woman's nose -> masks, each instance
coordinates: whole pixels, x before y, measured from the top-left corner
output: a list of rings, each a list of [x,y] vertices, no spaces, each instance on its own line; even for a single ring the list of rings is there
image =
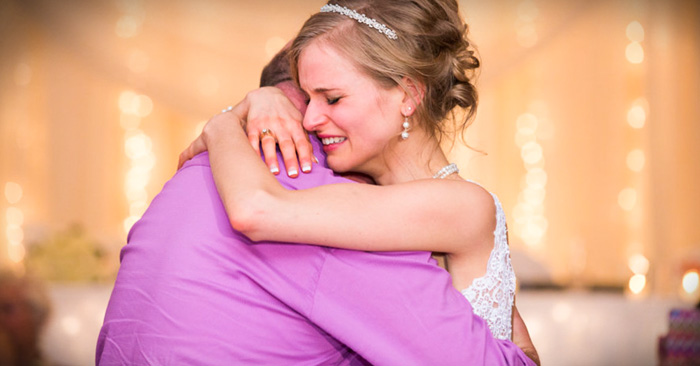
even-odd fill
[[[324,115],[312,100],[307,106],[306,112],[303,119],[302,123],[304,128],[308,131],[315,131],[323,124],[326,119],[325,115]]]

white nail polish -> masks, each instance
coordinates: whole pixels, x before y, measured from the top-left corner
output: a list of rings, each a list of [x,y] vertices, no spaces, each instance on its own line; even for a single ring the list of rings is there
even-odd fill
[[[289,171],[288,169],[288,174],[290,177],[295,176],[299,173],[298,172],[296,169],[290,169]]]
[[[311,168],[310,164],[306,163],[305,162],[302,166],[302,171],[306,173],[310,172]]]
[[[270,169],[271,173],[275,174],[279,173],[279,168],[277,167],[273,167],[271,168]]]

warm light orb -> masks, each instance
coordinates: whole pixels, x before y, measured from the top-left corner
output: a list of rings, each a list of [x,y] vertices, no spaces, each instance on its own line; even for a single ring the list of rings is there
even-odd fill
[[[10,242],[7,249],[8,251],[8,256],[10,261],[17,264],[23,261],[26,254],[26,250],[24,246],[20,243]]]
[[[131,15],[123,15],[117,22],[115,29],[115,33],[121,38],[131,38],[135,36],[139,33],[141,28],[142,22],[138,17]]]
[[[644,50],[640,43],[636,42],[631,42],[626,48],[625,54],[628,61],[634,64],[639,64],[643,62],[644,58]]]
[[[527,23],[519,26],[516,32],[516,38],[518,43],[523,47],[529,48],[536,45],[538,41],[538,35],[536,30],[534,24],[530,23]]]
[[[628,286],[629,286],[630,291],[634,294],[640,294],[644,289],[646,285],[646,275],[636,274],[630,278]]]
[[[700,276],[697,270],[688,270],[683,276],[682,281],[682,285],[683,289],[687,294],[691,294],[697,291],[699,287],[700,281]]]
[[[632,21],[634,22],[629,23],[626,29],[626,34],[629,40],[633,42],[643,42],[645,34],[643,26],[637,21]]]
[[[630,256],[628,260],[628,266],[632,272],[638,275],[646,275],[649,269],[649,261],[644,255],[640,254],[635,254]]]
[[[123,223],[123,227],[126,234],[128,234],[132,227],[140,218],[139,216],[130,216],[125,219]]]
[[[629,125],[634,128],[639,129],[645,126],[646,118],[646,112],[643,106],[639,105],[633,105],[629,110],[627,116],[627,120]]]
[[[20,226],[23,224],[24,220],[24,216],[23,211],[16,207],[8,207],[6,211],[6,220],[8,225],[11,225]]]
[[[23,195],[23,191],[22,187],[18,183],[12,182],[7,182],[5,186],[5,196],[7,200],[10,204],[14,204],[18,203],[21,199]]]
[[[642,171],[645,165],[645,161],[646,161],[644,152],[640,149],[636,149],[629,152],[626,160],[628,168],[633,171],[638,172]]]
[[[539,162],[543,159],[543,150],[540,144],[534,141],[532,141],[527,143],[522,147],[521,152],[521,156],[525,163],[530,164],[535,164]]]
[[[535,20],[539,14],[539,10],[534,2],[530,0],[524,0],[519,4],[517,8],[517,12],[519,20],[526,22],[531,22]]]
[[[6,227],[6,235],[8,242],[20,244],[24,239],[24,232],[20,226],[11,224]]]
[[[631,211],[636,204],[637,200],[637,191],[632,188],[625,188],[619,193],[618,198],[618,203],[621,208],[627,211]]]
[[[526,135],[533,135],[536,133],[539,121],[537,117],[530,113],[524,113],[519,116],[516,121],[516,125],[519,133]]]
[[[120,94],[119,101],[119,106],[122,113],[140,117],[143,118],[147,116],[152,112],[153,104],[151,98],[145,95],[139,95],[131,91],[125,91]]]
[[[139,132],[125,140],[125,152],[128,157],[133,160],[138,159],[147,155],[151,152],[152,146],[152,142],[149,136],[141,132]]]
[[[128,190],[145,188],[147,186],[150,179],[150,171],[146,169],[142,169],[138,167],[132,167],[126,175],[125,184]]]
[[[545,187],[548,179],[548,175],[544,169],[538,167],[529,170],[526,175],[526,182],[528,186],[535,187],[541,187],[541,188]]]
[[[146,189],[143,187],[138,187],[134,188],[127,188],[125,191],[127,199],[129,202],[136,201],[146,201],[148,197]]]

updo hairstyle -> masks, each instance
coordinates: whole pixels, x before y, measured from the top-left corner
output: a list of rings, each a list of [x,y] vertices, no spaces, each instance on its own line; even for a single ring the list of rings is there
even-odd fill
[[[344,15],[333,12],[323,12],[312,15],[306,22],[293,42],[290,52],[291,74],[298,83],[298,64],[301,52],[315,39],[321,40],[349,59],[363,72],[377,82],[379,86],[389,88],[399,85],[406,89],[402,79],[406,77],[424,86],[424,93],[412,118],[412,122],[422,124],[426,131],[439,139],[448,132],[445,121],[450,114],[456,131],[463,132],[470,123],[477,107],[477,92],[472,81],[480,64],[467,36],[468,27],[460,16],[457,2],[453,0],[333,0],[328,3],[348,8],[375,20],[395,31],[398,39],[389,39],[386,35],[367,25],[358,22]],[[458,119],[454,107],[461,107],[465,113]]]

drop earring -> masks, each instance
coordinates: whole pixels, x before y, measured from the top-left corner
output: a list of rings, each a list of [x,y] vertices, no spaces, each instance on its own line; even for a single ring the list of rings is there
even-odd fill
[[[403,129],[402,133],[401,134],[401,138],[404,140],[408,139],[409,135],[409,132],[410,124],[408,120],[408,116],[404,116],[404,121],[402,125]]]
[[[402,125],[403,129],[401,136],[402,140],[404,140],[408,139],[409,135],[410,124],[408,120],[408,115],[411,111],[412,107],[408,105],[407,110],[408,108],[408,113],[404,114],[404,121]]]

